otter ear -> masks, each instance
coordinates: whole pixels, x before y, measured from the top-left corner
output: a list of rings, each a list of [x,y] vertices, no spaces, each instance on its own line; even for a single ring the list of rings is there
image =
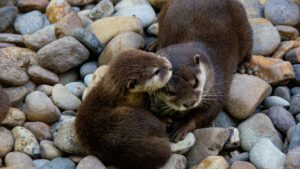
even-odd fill
[[[130,80],[129,81],[127,84],[127,89],[131,89],[135,88],[136,84],[136,80],[132,80],[134,79]]]
[[[194,61],[198,66],[200,63],[200,55],[198,54],[197,53],[194,57]]]

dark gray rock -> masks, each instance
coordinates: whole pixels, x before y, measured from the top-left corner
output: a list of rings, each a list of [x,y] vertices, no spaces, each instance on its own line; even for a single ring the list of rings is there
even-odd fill
[[[268,115],[272,122],[278,130],[279,129],[283,134],[287,133],[288,129],[291,127],[295,126],[296,124],[295,120],[291,113],[289,112],[284,108],[280,106],[274,106],[270,108],[268,112]]]
[[[299,112],[300,114],[300,94],[296,94],[298,95],[294,95],[291,100],[291,105],[289,111],[290,112],[294,115],[298,114]]]
[[[296,120],[299,124],[300,122],[300,114],[296,115]]]
[[[292,26],[297,24],[300,20],[300,14],[298,5],[291,1],[287,0],[268,0],[268,1],[265,6],[265,17],[269,20],[275,25],[287,25]]]
[[[76,167],[75,163],[71,160],[67,158],[64,158],[58,157],[54,159],[47,163],[42,167],[40,168],[43,169],[75,169]]]
[[[299,146],[300,146],[300,123],[298,123],[294,130],[290,141],[289,150],[291,150]]]
[[[104,49],[104,45],[99,41],[95,34],[83,28],[75,28],[77,29],[73,29],[71,35],[83,44],[97,56],[97,57],[100,56],[100,55]]]
[[[12,24],[18,13],[18,8],[14,6],[8,6],[0,8],[0,32],[2,32],[8,28],[8,26]]]
[[[42,28],[43,28],[44,24],[44,19],[42,13],[39,11],[33,11],[19,16],[17,17],[14,24],[15,30],[19,32],[24,35],[27,34],[32,34]]]
[[[284,57],[284,60],[291,62],[293,64],[299,64],[300,62],[300,47],[297,48],[293,49],[292,49],[289,51],[288,52]]]
[[[290,101],[291,97],[291,93],[289,88],[285,86],[279,86],[281,87],[277,87],[274,92],[274,95],[282,98],[288,101]]]

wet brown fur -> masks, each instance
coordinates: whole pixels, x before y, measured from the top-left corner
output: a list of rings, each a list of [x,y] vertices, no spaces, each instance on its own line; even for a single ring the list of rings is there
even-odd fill
[[[0,122],[5,118],[8,113],[10,105],[10,103],[9,98],[7,94],[3,89],[1,85],[0,86]]]
[[[208,126],[222,109],[226,101],[233,74],[241,64],[250,60],[252,52],[252,31],[242,4],[235,0],[167,0],[161,11],[159,21],[159,26],[158,47],[162,49],[158,51],[168,58],[173,66],[173,74],[169,83],[176,87],[176,98],[187,100],[193,96],[192,85],[187,82],[194,79],[196,73],[194,70],[196,65],[192,63],[193,57],[197,54],[199,54],[205,66],[209,67],[209,78],[203,92],[211,96],[203,100],[203,103],[187,112],[177,112],[180,113],[186,113],[185,117],[172,127],[172,140],[177,140],[194,129]],[[174,83],[176,76],[183,81],[178,80]]]
[[[111,62],[108,72],[92,91],[88,95],[82,103],[79,109],[75,125],[78,136],[81,143],[88,153],[95,155],[106,165],[113,165],[121,169],[156,169],[165,164],[171,154],[169,144],[166,135],[165,126],[150,112],[144,108],[144,104],[143,93],[130,93],[127,88],[128,80],[135,79],[142,85],[147,80],[151,78],[149,73],[151,66],[162,66],[161,58],[145,52],[132,50],[123,53]]]

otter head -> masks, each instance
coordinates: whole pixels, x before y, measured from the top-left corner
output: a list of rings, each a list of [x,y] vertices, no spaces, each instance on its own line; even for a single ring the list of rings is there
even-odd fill
[[[208,89],[213,78],[213,73],[211,70],[211,63],[208,58],[206,53],[197,48],[193,46],[195,44],[183,44],[179,45],[173,45],[169,47],[162,49],[157,52],[165,56],[172,63],[173,69],[173,73],[171,78],[166,87],[161,90],[157,96],[166,106],[177,111],[184,111],[198,107],[203,100]]]
[[[116,85],[120,88],[128,91],[132,93],[140,93],[147,92],[151,93],[165,86],[170,79],[172,72],[172,68],[171,64],[167,59],[152,53],[136,50],[129,50],[120,54],[117,58],[113,59],[110,65],[110,71],[113,80]]]

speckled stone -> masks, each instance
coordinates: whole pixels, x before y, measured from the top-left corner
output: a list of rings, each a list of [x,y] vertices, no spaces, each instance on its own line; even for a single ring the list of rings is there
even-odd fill
[[[291,105],[289,111],[290,112],[294,115],[298,114],[299,112],[300,114],[300,103],[299,105],[300,101],[300,94],[299,94],[292,96],[292,98],[290,103]]]
[[[300,14],[299,7],[294,2],[287,0],[268,0],[268,1],[265,6],[265,17],[269,20],[275,25],[288,25],[292,26],[297,24],[300,20]]]
[[[4,31],[12,24],[18,13],[18,8],[14,6],[8,6],[0,8],[0,32],[3,32]]]

